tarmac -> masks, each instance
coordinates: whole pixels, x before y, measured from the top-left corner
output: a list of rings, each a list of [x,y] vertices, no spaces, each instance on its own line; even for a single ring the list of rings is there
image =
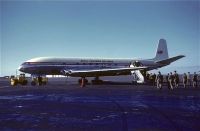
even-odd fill
[[[76,82],[50,80],[47,86],[16,86],[14,87],[10,86],[7,79],[0,79],[0,130],[70,130],[77,131],[81,130],[88,131],[92,130],[107,131],[113,130],[116,131],[192,131],[200,131],[200,87],[196,88],[189,87],[185,89],[181,86],[179,89],[170,90],[165,86],[160,91],[153,86],[145,85],[133,85],[127,82],[106,82],[102,85],[88,85],[82,89]]]

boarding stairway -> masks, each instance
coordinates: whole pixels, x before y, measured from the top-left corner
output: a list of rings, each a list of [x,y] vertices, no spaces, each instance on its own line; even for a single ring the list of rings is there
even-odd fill
[[[133,77],[133,82],[139,83],[140,84],[145,83],[145,79],[146,80],[144,75],[145,73],[145,71],[137,70],[133,71],[131,71],[131,73]],[[131,67],[137,67],[142,66],[141,63],[140,63],[137,61],[133,62],[130,66]]]

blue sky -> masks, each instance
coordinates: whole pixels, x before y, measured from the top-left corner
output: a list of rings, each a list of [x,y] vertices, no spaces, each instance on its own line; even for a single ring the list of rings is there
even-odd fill
[[[120,1],[98,1],[94,2],[86,1],[78,1],[74,2],[66,1],[27,1],[3,1],[0,2],[1,14],[1,30],[0,34],[1,38],[1,59],[0,63],[1,69],[0,76],[14,74],[17,67],[23,62],[34,57],[45,56],[68,57],[87,57],[110,58],[150,58],[154,57],[158,41],[161,38],[166,38],[168,45],[169,55],[172,56],[182,54],[186,55],[186,57],[169,66],[175,67],[200,66],[200,1],[154,1],[128,1],[124,2]]]

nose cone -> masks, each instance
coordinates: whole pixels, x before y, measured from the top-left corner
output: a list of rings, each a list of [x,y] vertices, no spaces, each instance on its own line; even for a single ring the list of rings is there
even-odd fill
[[[24,68],[21,64],[18,68],[19,71],[24,72]]]

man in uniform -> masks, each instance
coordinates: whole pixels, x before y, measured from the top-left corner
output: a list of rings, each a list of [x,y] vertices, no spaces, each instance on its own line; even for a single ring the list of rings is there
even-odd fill
[[[156,79],[156,75],[155,72],[152,76],[153,86],[155,86]]]
[[[166,80],[168,89],[170,89],[169,76],[169,72],[166,76]]]
[[[38,85],[42,85],[42,77],[40,75],[38,78]]]
[[[187,82],[188,86],[191,86],[191,77],[190,72],[188,72],[187,77]]]
[[[194,72],[192,80],[193,82],[193,87],[197,87],[197,76],[196,72]]]
[[[177,72],[175,70],[174,72],[174,85],[177,89],[178,88],[179,82],[179,76]]]
[[[169,77],[170,78],[168,78],[170,86],[170,87],[173,91],[173,75],[171,71]]]
[[[183,85],[185,89],[186,87],[187,81],[187,77],[186,73],[184,73],[182,79],[183,77]]]
[[[159,71],[157,76],[156,77],[157,88],[160,89],[162,89],[163,76],[162,75],[160,71]]]
[[[84,76],[82,79],[81,77],[81,81],[80,86],[81,88],[85,87],[86,83],[86,80]]]

